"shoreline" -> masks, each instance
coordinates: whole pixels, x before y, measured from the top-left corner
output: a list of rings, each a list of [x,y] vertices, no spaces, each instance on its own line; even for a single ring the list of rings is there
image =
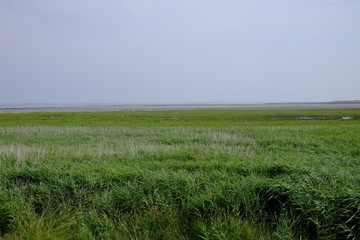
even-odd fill
[[[47,112],[70,111],[123,111],[146,110],[221,110],[252,110],[289,109],[345,109],[360,108],[360,102],[302,102],[296,103],[293,103],[227,103],[201,103],[169,104],[4,104],[0,105],[0,112]]]

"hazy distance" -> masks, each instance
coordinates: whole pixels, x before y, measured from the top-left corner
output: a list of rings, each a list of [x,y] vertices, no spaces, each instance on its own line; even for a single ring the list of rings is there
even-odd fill
[[[0,0],[0,104],[11,103],[149,103],[224,102],[300,102],[327,101],[347,99],[360,99],[360,0],[201,0],[73,0],[51,1],[40,0],[14,1]]]

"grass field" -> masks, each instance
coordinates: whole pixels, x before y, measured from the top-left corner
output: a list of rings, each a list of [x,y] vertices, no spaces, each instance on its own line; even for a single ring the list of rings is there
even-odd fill
[[[230,239],[360,239],[360,109],[341,110],[257,110],[147,111],[90,112],[0,113],[0,239]]]

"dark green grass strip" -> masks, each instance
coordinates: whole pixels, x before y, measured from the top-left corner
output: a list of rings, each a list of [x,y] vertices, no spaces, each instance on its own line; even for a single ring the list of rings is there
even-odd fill
[[[296,123],[297,124],[322,124],[325,122],[331,124],[345,116],[350,116],[354,119],[344,121],[351,123],[360,119],[360,109],[328,109],[326,110],[184,110],[144,111],[127,111],[105,112],[39,112],[17,113],[0,113],[0,127],[11,126],[139,126],[143,127],[158,126],[166,127],[175,126],[209,127],[213,127],[259,125],[284,125]]]

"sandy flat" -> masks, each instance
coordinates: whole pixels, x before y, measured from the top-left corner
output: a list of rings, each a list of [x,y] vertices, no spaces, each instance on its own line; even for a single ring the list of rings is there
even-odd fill
[[[209,103],[203,104],[199,103],[189,104],[7,104],[0,105],[0,112],[40,112],[63,111],[118,111],[141,110],[188,110],[195,109],[193,110],[210,109],[236,109],[240,110],[251,109],[341,109],[360,108],[360,102],[307,102],[305,103],[264,103],[242,104],[230,103],[232,104],[224,103]]]

